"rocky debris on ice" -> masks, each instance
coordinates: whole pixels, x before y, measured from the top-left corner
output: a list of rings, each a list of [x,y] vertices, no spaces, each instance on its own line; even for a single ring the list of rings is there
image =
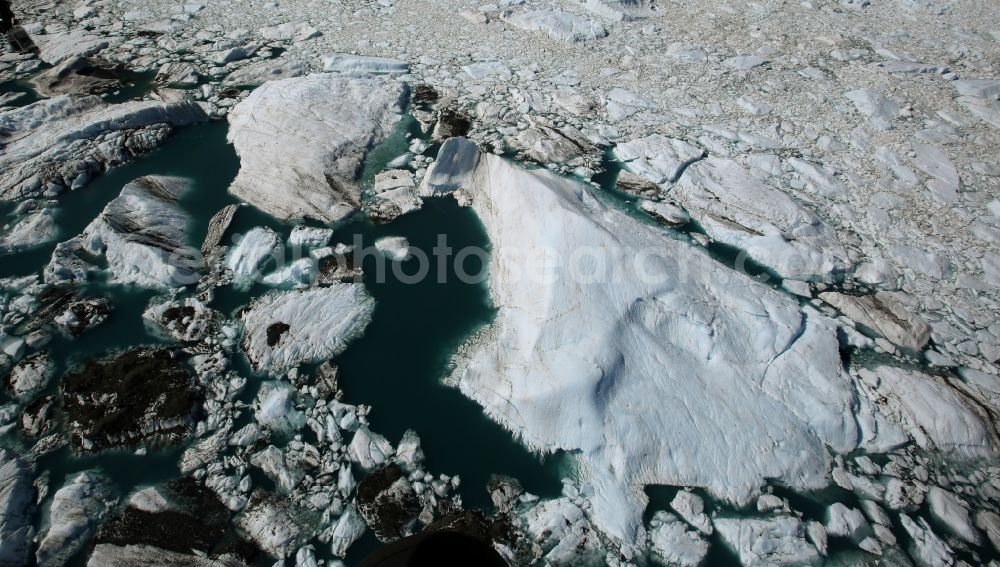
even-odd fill
[[[404,61],[397,59],[381,57],[360,56],[347,54],[333,54],[322,58],[324,71],[328,72],[348,74],[392,74],[409,72],[409,65]]]
[[[62,333],[69,337],[77,337],[89,330],[105,322],[112,313],[112,304],[110,300],[104,297],[89,297],[72,300],[63,312],[53,318],[53,322]]]
[[[144,441],[155,439],[162,442],[178,442],[186,437],[190,430],[195,401],[189,370],[168,350],[139,348],[127,352],[105,362],[91,361],[63,378],[62,397],[72,443],[80,449],[90,452],[116,447],[133,446]]]
[[[172,177],[149,176],[139,178],[127,184],[121,192],[85,230],[83,234],[69,242],[90,254],[104,256],[114,283],[138,285],[148,287],[182,287],[196,282],[202,265],[200,254],[186,244],[188,217],[178,203],[179,196],[190,187],[186,179]],[[55,277],[49,281],[61,281],[68,270],[60,269],[58,256],[54,255],[47,271]],[[72,275],[65,280],[74,281]]]
[[[87,567],[140,567],[150,565],[169,565],[179,567],[239,567],[244,564],[236,559],[216,558],[209,558],[191,554],[185,554],[155,546],[140,544],[117,545],[102,543],[95,546],[87,563]]]
[[[887,507],[892,510],[898,510],[910,512],[916,511],[924,501],[927,490],[927,486],[920,482],[905,481],[899,478],[890,478],[885,484],[884,497],[884,501]]]
[[[926,450],[936,450],[955,458],[973,459],[994,456],[998,443],[989,418],[982,407],[968,401],[966,395],[948,384],[943,378],[911,370],[887,366],[879,366],[873,369],[862,368],[857,372],[859,379],[857,383],[866,396],[889,421],[910,436],[916,444]]]
[[[44,396],[25,407],[20,417],[21,432],[28,438],[38,439],[38,443],[32,448],[32,456],[40,456],[65,446],[65,440],[63,436],[53,430],[57,424],[57,401],[55,396]]]
[[[813,563],[818,559],[817,549],[805,539],[805,527],[798,518],[787,516],[779,516],[765,519],[749,518],[716,518],[715,525],[723,541],[737,553],[743,565],[749,567],[769,565],[801,565]]]
[[[350,341],[362,334],[370,319],[375,303],[361,284],[334,283],[328,286],[314,289],[279,292],[270,292],[256,299],[240,317],[244,327],[243,349],[255,369],[273,375],[279,375],[301,364],[317,363],[340,354]]]
[[[581,166],[587,164],[587,159],[597,154],[597,148],[590,143],[575,127],[565,126],[558,128],[548,125],[543,120],[537,119],[532,121],[532,125],[518,134],[516,138],[517,144],[524,148],[524,156],[541,164],[559,164],[563,167]]]
[[[899,301],[894,298],[892,293],[879,291],[869,295],[849,295],[832,291],[819,294],[821,299],[836,308],[853,321],[874,332],[896,345],[917,352],[924,349],[931,337],[931,327],[919,316],[911,312]]]
[[[906,514],[900,514],[899,518],[903,528],[911,539],[911,545],[910,552],[919,564],[928,567],[949,566],[954,564],[954,551],[933,532],[925,519],[919,517],[915,520]]]
[[[672,183],[676,182],[687,167],[705,156],[705,150],[686,141],[657,134],[647,136],[616,145],[614,152],[615,158],[624,163],[630,171],[643,177],[655,184]]]
[[[405,237],[397,236],[393,237],[384,237],[375,241],[375,248],[384,254],[386,258],[396,262],[402,262],[407,260],[411,257],[411,253],[409,243]]]
[[[399,119],[405,100],[406,89],[402,84],[389,79],[351,78],[325,74],[268,82],[255,90],[229,113],[230,130],[227,137],[242,160],[240,170],[229,191],[267,213],[282,219],[307,218],[330,223],[343,219],[360,205],[360,190],[355,180],[356,173],[368,150],[388,135]]]
[[[658,199],[662,196],[658,185],[637,174],[631,172],[627,170],[622,170],[616,178],[616,188],[623,192],[643,198],[645,203],[647,199]]]
[[[366,476],[358,485],[356,503],[360,514],[379,540],[386,544],[407,535],[421,510],[421,505],[413,486],[398,465],[391,464]]]
[[[8,200],[58,193],[68,188],[77,189],[84,186],[94,175],[108,168],[121,165],[161,144],[173,128],[205,120],[206,116],[201,107],[190,101],[167,103],[151,101],[133,101],[120,104],[107,104],[98,97],[59,96],[41,101],[0,114],[0,130],[5,133],[5,147],[0,159],[0,199]]]
[[[926,499],[929,505],[931,517],[937,522],[945,526],[949,531],[968,543],[978,546],[984,543],[971,518],[968,504],[952,492],[933,485],[928,491]]]
[[[54,363],[48,353],[43,351],[25,358],[16,364],[11,370],[7,380],[11,391],[16,397],[29,399],[44,390],[54,376],[55,368]]]
[[[51,97],[65,94],[70,95],[95,95],[115,90],[123,84],[118,72],[110,62],[91,58],[77,57],[70,57],[58,65],[35,76],[31,80],[31,85],[41,95]]]
[[[686,567],[696,567],[703,562],[708,553],[709,545],[697,531],[689,531],[686,525],[671,514],[661,511],[655,514],[650,522],[648,531],[650,544],[653,551],[665,564]]]
[[[842,372],[835,327],[818,314],[805,317],[796,302],[716,263],[702,252],[599,202],[588,187],[541,170],[522,170],[495,156],[481,156],[472,171],[435,171],[427,183],[446,176],[463,186],[496,248],[491,258],[491,296],[500,309],[487,337],[468,346],[452,379],[490,415],[532,448],[578,450],[582,477],[593,486],[594,519],[606,534],[629,542],[637,539],[646,498],[640,487],[647,484],[700,486],[717,498],[749,504],[769,477],[801,489],[826,485],[827,456],[824,441],[848,450],[855,430],[852,387]],[[499,276],[523,267],[523,259],[549,249],[564,258],[580,246],[621,252],[607,259],[607,269],[625,273],[611,289],[608,277],[580,279],[559,271],[539,287],[537,277],[510,278]],[[645,264],[633,265],[639,250],[658,250]],[[787,396],[787,386],[794,375],[797,395]],[[458,158],[450,163],[476,163],[474,158]],[[679,280],[665,274],[677,274],[682,264],[685,276]],[[722,423],[738,423],[740,427],[718,429]]]
[[[240,206],[235,204],[231,204],[224,207],[214,214],[209,221],[208,227],[201,248],[202,254],[207,256],[220,244],[225,233],[228,229]]]
[[[565,496],[556,499],[543,501],[532,507],[519,517],[526,535],[531,541],[536,561],[543,560],[545,564],[556,565],[572,565],[587,564],[603,556],[603,545],[597,532],[591,524],[582,508]]]
[[[110,510],[115,500],[112,494],[112,486],[109,480],[96,471],[85,471],[73,477],[55,493],[48,512],[48,527],[41,539],[36,555],[39,566],[62,566],[88,542]]]
[[[241,236],[234,246],[230,248],[225,260],[227,267],[232,271],[235,285],[241,288],[245,288],[261,277],[265,269],[271,261],[275,261],[280,257],[283,245],[280,236],[268,227],[256,227]]]
[[[845,250],[831,227],[813,212],[780,190],[750,176],[746,170],[732,160],[709,157],[688,167],[678,181],[666,192],[666,196],[684,207],[712,238],[743,250],[752,259],[772,269],[785,279],[807,279],[831,280],[849,269],[850,263]]]
[[[543,33],[555,40],[570,43],[592,41],[607,36],[607,31],[602,24],[594,20],[557,10],[531,10],[513,13],[504,17],[504,21],[511,25],[526,31]]]
[[[9,565],[23,565],[28,564],[35,533],[32,521],[36,492],[33,482],[34,476],[30,466],[14,453],[7,449],[0,449],[0,564]]]
[[[471,128],[471,120],[466,114],[447,108],[440,111],[432,133],[433,140],[445,140],[453,137],[464,136],[468,133]]]
[[[296,551],[311,536],[299,526],[300,518],[294,504],[287,499],[258,489],[253,492],[247,505],[235,519],[236,526],[261,549],[273,556],[282,559],[292,556]]]

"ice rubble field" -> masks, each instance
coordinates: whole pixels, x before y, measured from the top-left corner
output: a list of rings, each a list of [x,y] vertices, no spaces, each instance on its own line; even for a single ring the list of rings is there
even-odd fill
[[[419,0],[187,2],[85,1],[79,4],[23,1],[12,6],[39,53],[0,52],[0,196],[6,206],[0,250],[7,257],[52,248],[39,270],[2,278],[2,366],[6,375],[0,408],[0,565],[262,564],[337,565],[369,530],[381,542],[456,525],[491,544],[513,564],[841,564],[944,565],[994,563],[1000,551],[998,407],[1000,400],[1000,7],[988,1],[866,0],[735,3],[718,1],[503,0],[495,4]],[[395,447],[368,422],[368,406],[343,403],[335,361],[370,324],[375,303],[329,226],[360,213],[385,224],[419,209],[423,199],[453,199],[477,213],[492,245],[487,283],[496,319],[460,347],[448,381],[534,452],[563,452],[570,464],[561,497],[538,499],[508,477],[474,488],[426,466],[418,436],[409,431]],[[228,193],[288,226],[284,232],[262,225],[225,240],[237,207],[224,207],[198,234],[179,199],[192,182],[162,174],[126,183],[80,234],[66,234],[57,223],[67,191],[83,191],[106,170],[140,159],[184,127],[223,120],[241,165]],[[142,319],[165,342],[69,366],[47,346],[100,333],[118,298],[87,296],[92,287],[153,289]],[[76,468],[50,490],[53,463],[123,454],[164,454],[180,478],[155,477],[124,493],[100,466]],[[581,249],[602,251],[598,265],[620,277],[526,279],[528,263],[549,253],[568,259]],[[359,179],[380,146],[414,121],[420,130],[370,181]],[[412,263],[410,243],[397,235],[374,243],[389,262]],[[463,510],[459,489],[491,491],[493,511]],[[215,302],[236,292],[255,295],[229,314]],[[649,486],[673,486],[669,502],[650,509]],[[293,264],[280,265],[287,244],[307,253]],[[737,269],[750,263],[765,281]]]

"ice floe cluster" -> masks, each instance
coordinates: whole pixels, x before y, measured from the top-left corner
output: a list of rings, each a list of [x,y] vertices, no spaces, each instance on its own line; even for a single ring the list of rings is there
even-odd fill
[[[1000,405],[1000,161],[1000,83],[996,10],[936,0],[767,2],[738,7],[703,1],[667,5],[643,0],[502,0],[496,3],[412,1],[139,2],[16,5],[37,51],[0,51],[0,82],[21,81],[35,93],[0,92],[0,199],[15,205],[4,211],[0,255],[55,246],[41,273],[0,278],[0,367],[4,374],[0,421],[0,564],[61,565],[88,552],[90,565],[249,564],[263,556],[300,565],[337,565],[367,529],[385,543],[419,532],[460,529],[486,541],[514,564],[703,564],[720,544],[745,565],[860,564],[950,565],[995,562],[1000,544],[997,409]],[[327,227],[359,212],[387,224],[438,197],[453,198],[477,213],[492,243],[488,283],[497,318],[461,348],[450,381],[531,450],[566,454],[573,467],[559,498],[537,499],[509,478],[490,482],[494,513],[462,509],[460,478],[431,472],[412,430],[394,445],[369,422],[369,407],[344,403],[333,359],[365,332],[375,306],[348,247]],[[62,199],[104,172],[156,149],[177,127],[223,118],[241,166],[229,193],[294,229],[259,226],[226,240],[239,205],[224,206],[212,219],[200,249],[181,200],[189,181],[163,174],[126,183],[82,233],[61,234]],[[155,292],[141,319],[167,345],[137,345],[64,367],[53,354],[62,342],[91,340],[116,313],[117,298],[91,293],[95,285],[136,286]],[[43,464],[55,454],[144,454],[173,447],[180,477],[120,494],[109,472],[92,467],[62,476]],[[583,249],[601,251],[601,278],[563,272],[541,283],[523,277],[526,260]],[[362,181],[372,151],[411,119],[421,134],[404,133],[405,150]],[[388,260],[402,264],[413,256],[407,238],[389,235],[373,245]],[[648,486],[673,486],[669,504],[647,514]],[[257,293],[233,313],[214,307],[217,294]]]

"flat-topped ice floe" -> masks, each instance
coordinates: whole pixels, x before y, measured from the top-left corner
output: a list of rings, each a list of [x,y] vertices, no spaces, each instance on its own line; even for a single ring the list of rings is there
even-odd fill
[[[230,128],[228,138],[241,158],[241,169],[229,189],[231,193],[269,214],[282,219],[307,218],[330,223],[343,219],[360,206],[360,189],[355,180],[356,174],[368,150],[387,136],[401,116],[406,90],[403,84],[390,79],[342,77],[330,74],[315,74],[307,76],[268,82],[258,88],[229,113]]]
[[[337,283],[330,286],[302,291],[272,292],[259,297],[242,316],[244,327],[243,348],[255,369],[274,375],[279,375],[298,365],[320,362],[343,352],[349,341],[360,335],[369,322],[374,303],[362,284],[345,284]]]
[[[452,151],[478,152],[466,142],[449,140],[440,152],[461,168],[450,176],[441,162],[427,177],[427,194],[439,192],[442,186],[461,186],[487,229],[494,248],[489,270],[491,292],[498,311],[495,324],[470,344],[451,380],[532,449],[576,451],[584,480],[592,485],[594,519],[605,533],[629,542],[637,537],[646,500],[642,487],[648,484],[701,486],[717,497],[739,504],[749,503],[768,478],[800,490],[825,486],[828,463],[826,444],[844,452],[856,446],[858,435],[852,411],[856,397],[840,362],[835,323],[814,311],[805,314],[794,300],[720,264],[695,247],[679,242],[599,201],[587,186],[542,170],[523,170],[494,155],[454,156]],[[539,279],[528,272],[546,253],[568,261]],[[571,272],[573,257],[582,258],[580,274]]]
[[[404,61],[391,58],[353,55],[347,54],[333,54],[322,58],[325,72],[353,73],[372,73],[377,74],[408,73],[409,65]]]
[[[505,22],[529,32],[541,32],[555,40],[569,43],[590,41],[607,36],[607,31],[601,23],[587,18],[560,11],[532,10],[513,14],[505,18]]]

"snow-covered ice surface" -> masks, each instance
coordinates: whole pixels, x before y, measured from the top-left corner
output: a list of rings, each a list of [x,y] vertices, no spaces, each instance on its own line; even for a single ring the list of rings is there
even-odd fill
[[[254,367],[267,373],[279,375],[291,368],[328,359],[343,351],[350,340],[360,335],[370,319],[374,303],[361,284],[335,284],[331,286],[302,291],[271,292],[261,297],[250,306],[241,317],[244,327],[243,348]]]
[[[230,126],[229,138],[241,158],[241,169],[229,191],[277,218],[309,218],[325,222],[333,222],[343,219],[360,205],[360,190],[355,181],[355,175],[367,151],[385,137],[399,119],[406,85],[388,79],[342,78],[333,75],[317,74],[266,83],[234,108],[229,116]]]
[[[83,187],[92,177],[108,167],[121,165],[154,148],[168,135],[173,127],[198,122],[206,118],[204,111],[191,101],[167,103],[152,101],[134,101],[118,105],[110,105],[93,96],[82,97],[67,95],[45,100],[0,114],[0,131],[4,132],[4,150],[0,156],[0,195],[6,200],[57,193],[66,189]]]
[[[573,463],[562,497],[537,499],[521,492],[505,505],[529,550],[500,547],[518,562],[640,564],[644,555],[692,565],[723,547],[744,564],[986,564],[1000,552],[1000,470],[997,459],[1000,394],[1000,67],[1000,12],[990,3],[936,0],[775,2],[559,0],[481,2],[429,0],[144,1],[61,3],[26,0],[13,7],[40,51],[21,55],[0,42],[0,198],[7,204],[0,242],[8,277],[0,278],[0,442],[0,563],[83,561],[102,564],[241,564],[210,546],[174,550],[169,542],[109,541],[96,525],[124,518],[121,506],[106,511],[104,481],[80,475],[92,464],[63,459],[66,436],[57,430],[65,350],[112,340],[88,328],[100,322],[120,333],[144,314],[157,339],[184,343],[171,351],[194,370],[199,406],[179,458],[142,445],[135,454],[174,461],[136,475],[175,470],[225,508],[231,536],[300,566],[349,556],[369,527],[357,504],[359,487],[384,465],[401,465],[422,509],[405,523],[418,529],[459,505],[445,494],[459,483],[419,469],[411,438],[395,447],[367,417],[372,408],[341,403],[336,368],[327,362],[365,330],[374,307],[364,288],[322,262],[346,249],[324,229],[261,222],[237,243],[214,238],[199,257],[186,236],[202,222],[172,196],[184,182],[158,176],[89,196],[94,178],[160,146],[186,124],[225,119],[241,165],[231,193],[276,219],[332,224],[360,211],[377,223],[419,224],[420,197],[448,194],[480,215],[492,241],[489,288],[499,312],[494,324],[462,348],[452,380],[531,449],[566,452]],[[548,254],[590,270],[637,264],[671,277],[519,279]],[[102,98],[73,91],[93,78],[56,76],[82,62],[101,72],[136,71],[127,88]],[[669,483],[672,496],[644,516],[645,486]],[[379,246],[386,257],[410,264],[408,242],[390,237]],[[135,310],[120,284],[137,284],[160,296]],[[61,225],[89,198],[100,202],[72,232]],[[281,263],[284,239],[311,255]],[[264,382],[233,361],[242,349]],[[767,286],[738,271],[742,266],[772,279]],[[171,270],[180,255],[188,269],[182,283]],[[59,88],[20,92],[43,78]],[[390,139],[393,156],[373,149]]]
[[[171,177],[149,176],[134,180],[123,188],[119,196],[111,201],[100,215],[81,235],[61,244],[45,272],[49,281],[81,283],[87,280],[86,272],[98,269],[81,265],[87,254],[104,256],[113,281],[150,287],[182,287],[198,281],[196,273],[203,265],[200,255],[186,244],[187,215],[177,204],[178,197],[190,187],[185,179]]]
[[[497,321],[464,355],[455,379],[461,388],[530,447],[578,452],[584,477],[594,485],[595,521],[610,534],[629,542],[637,539],[646,498],[641,489],[646,484],[696,485],[734,503],[748,503],[768,478],[802,489],[823,487],[829,461],[823,443],[848,451],[857,443],[853,389],[841,368],[834,324],[818,312],[804,313],[794,301],[720,265],[695,247],[674,240],[597,200],[588,186],[539,170],[525,170],[494,156],[482,156],[463,187],[496,246],[490,262],[490,289],[498,310]],[[564,259],[581,249],[611,251],[602,267],[564,265],[549,274],[526,275],[527,259],[542,257],[547,249]],[[590,269],[606,270],[593,277]]]

